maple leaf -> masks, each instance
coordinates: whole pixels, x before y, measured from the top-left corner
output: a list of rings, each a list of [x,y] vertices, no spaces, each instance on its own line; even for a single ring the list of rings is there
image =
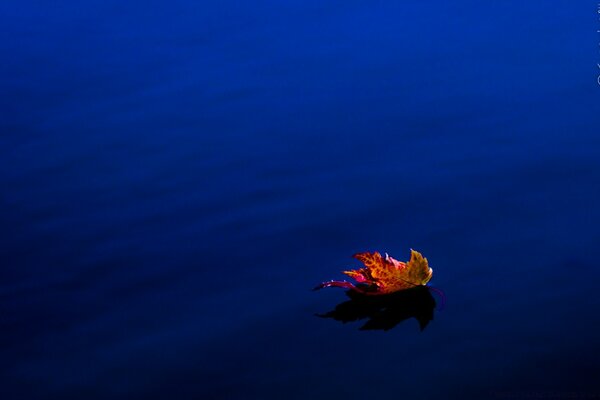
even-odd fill
[[[422,256],[419,252],[411,249],[411,256],[408,262],[401,262],[393,258],[386,254],[384,258],[379,252],[366,252],[355,254],[353,257],[364,263],[365,267],[360,269],[344,271],[343,272],[358,282],[358,286],[346,281],[334,281],[324,282],[314,289],[320,289],[326,287],[338,287],[347,288],[364,294],[375,295],[389,294],[395,292],[415,287],[427,285],[432,276],[432,270],[428,265],[427,259]]]

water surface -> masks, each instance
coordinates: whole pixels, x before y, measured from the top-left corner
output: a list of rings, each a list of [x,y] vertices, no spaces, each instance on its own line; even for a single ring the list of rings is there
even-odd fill
[[[530,396],[600,396],[598,267],[600,231],[600,89],[595,82],[597,53],[595,4],[582,2],[367,1],[177,1],[135,3],[130,1],[42,2],[29,0],[1,4],[0,125],[0,219],[3,235],[0,244],[0,393],[3,399],[205,399],[526,398]],[[411,247],[424,253],[434,270],[433,285],[444,290],[448,302],[422,332],[413,318],[388,331],[359,331],[360,324],[314,317],[346,299],[342,290],[309,291],[319,281],[342,278],[340,270],[359,266],[351,254],[375,249],[405,260]]]

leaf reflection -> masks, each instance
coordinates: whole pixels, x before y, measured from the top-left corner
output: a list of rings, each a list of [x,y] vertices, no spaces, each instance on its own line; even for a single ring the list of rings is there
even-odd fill
[[[436,302],[429,289],[423,285],[413,288],[386,295],[365,295],[352,290],[347,291],[346,295],[351,299],[337,305],[335,309],[324,314],[315,314],[323,318],[331,318],[344,323],[366,319],[368,320],[361,326],[359,330],[390,330],[403,321],[410,318],[414,318],[418,321],[421,332],[433,318]]]

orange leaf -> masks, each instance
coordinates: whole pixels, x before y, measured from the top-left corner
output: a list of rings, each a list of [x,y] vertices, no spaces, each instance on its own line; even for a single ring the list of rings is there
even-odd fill
[[[422,256],[419,252],[411,249],[411,258],[407,263],[398,261],[386,254],[384,258],[379,252],[366,252],[355,254],[354,257],[363,263],[365,267],[355,270],[344,271],[344,273],[358,282],[358,286],[346,281],[331,281],[322,283],[316,289],[327,287],[342,287],[368,294],[387,294],[414,287],[426,285],[432,276],[432,270],[428,265],[427,259]]]

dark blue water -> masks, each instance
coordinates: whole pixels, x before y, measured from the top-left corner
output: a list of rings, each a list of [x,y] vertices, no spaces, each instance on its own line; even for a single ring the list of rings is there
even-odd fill
[[[143,399],[600,398],[600,293],[600,88],[597,83],[598,44],[596,4],[590,1],[287,1],[66,1],[6,1],[0,5],[0,226],[0,398],[5,399]],[[347,299],[342,290],[309,291],[320,281],[342,278],[340,270],[359,266],[351,254],[374,249],[407,260],[410,247],[423,252],[435,272],[431,283],[445,292],[448,301],[421,333],[417,319],[404,320],[391,330],[358,331],[364,321],[346,324],[315,317]]]

